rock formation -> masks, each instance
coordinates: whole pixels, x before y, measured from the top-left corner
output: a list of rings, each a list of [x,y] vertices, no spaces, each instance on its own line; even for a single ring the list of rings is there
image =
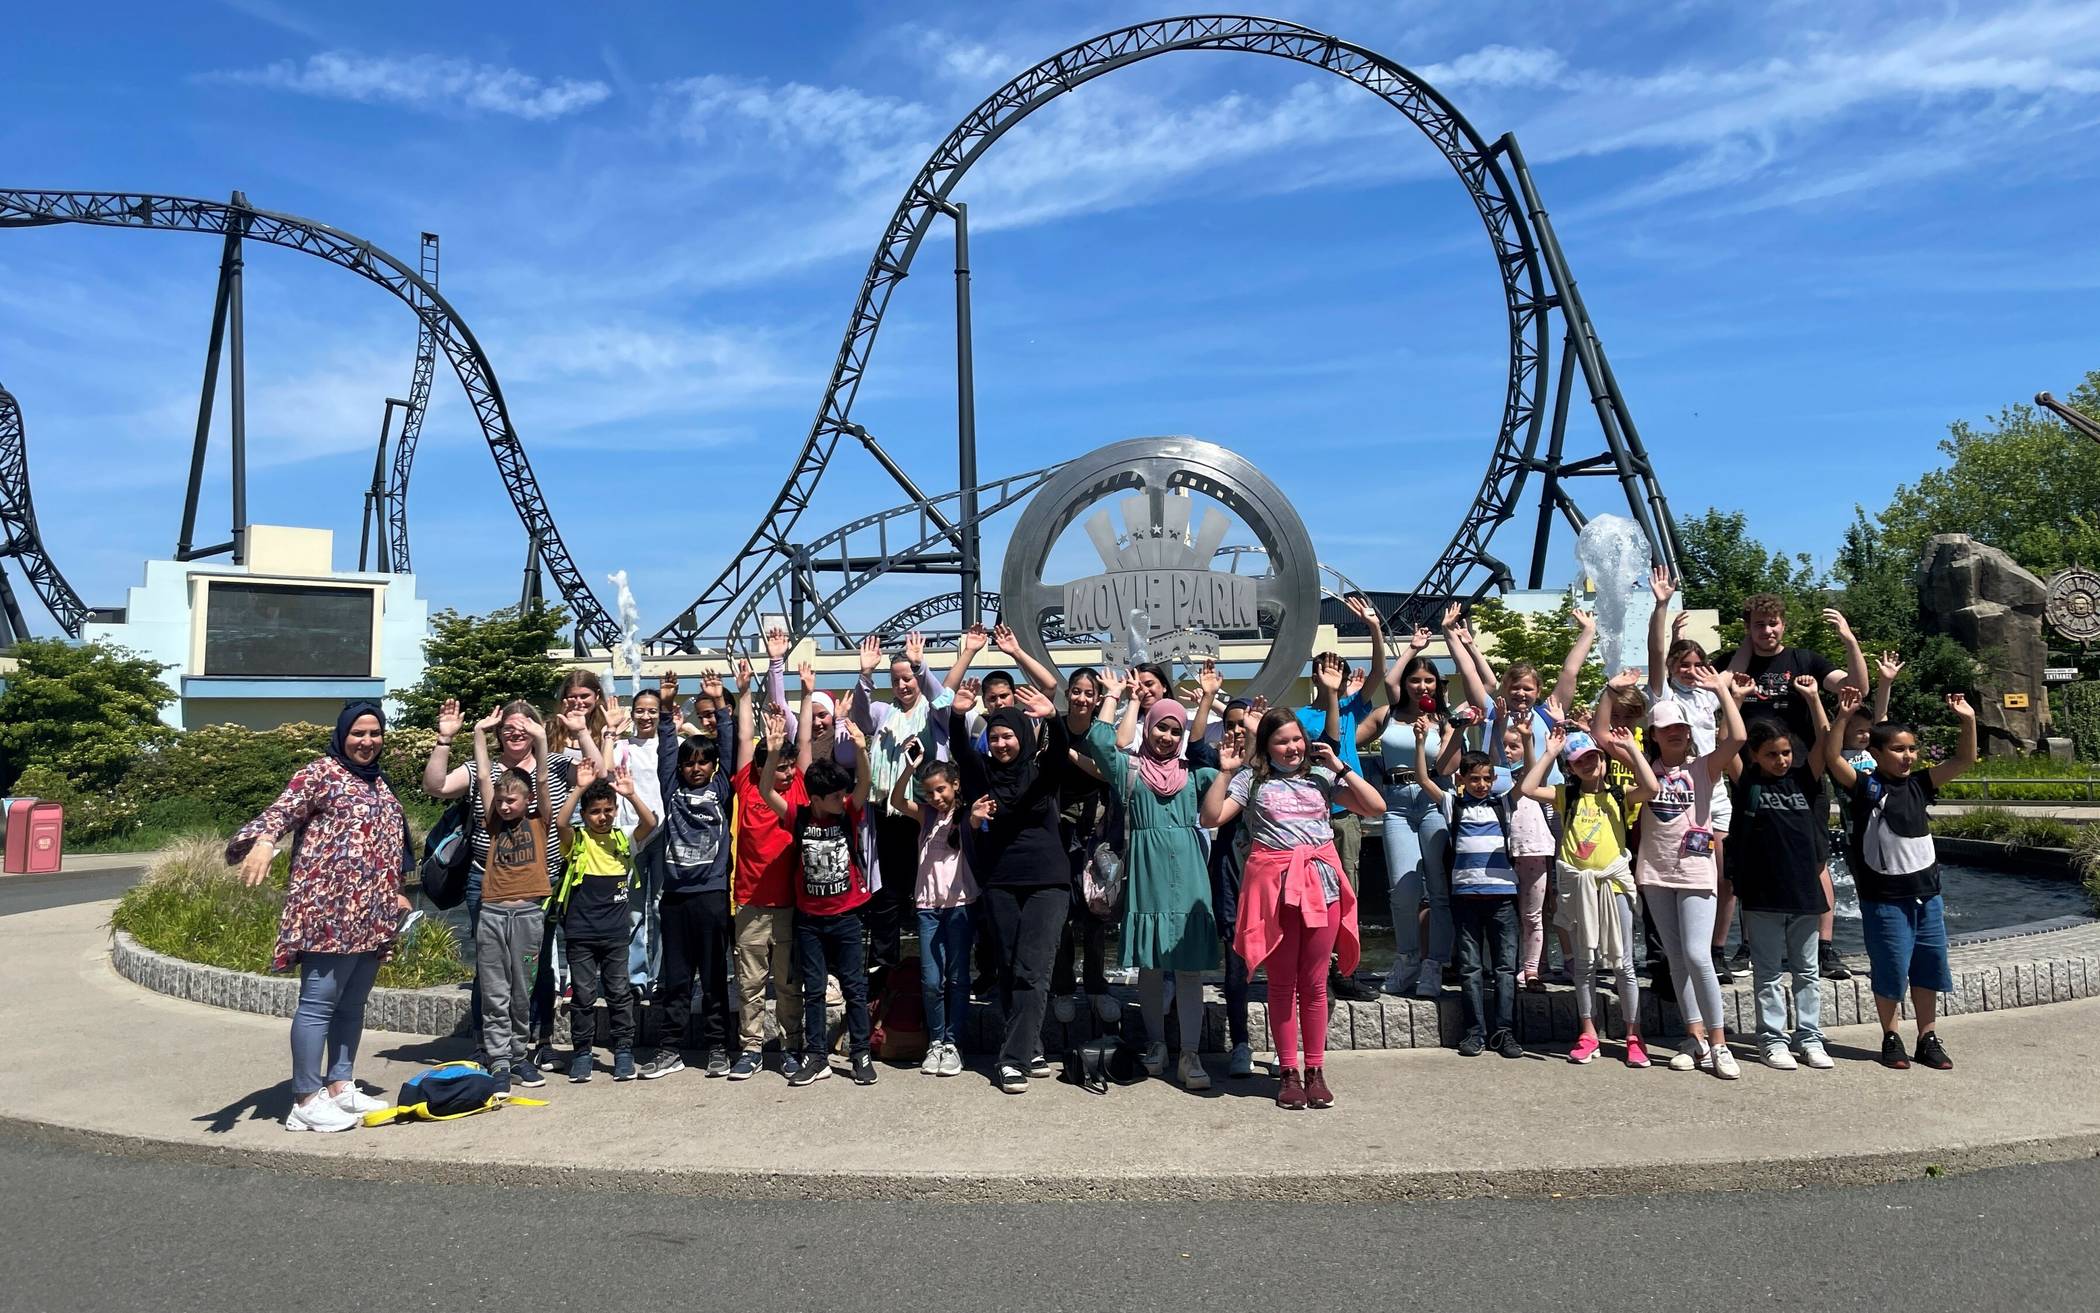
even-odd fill
[[[1984,755],[2026,754],[2040,750],[2048,709],[2043,675],[2048,653],[2043,628],[2046,585],[2003,551],[1961,534],[1934,535],[1924,550],[1917,578],[1922,622],[1926,632],[1945,634],[1975,655],[1983,669],[1976,694],[1979,730]],[[2025,694],[2028,705],[2023,708],[2004,706],[2006,694]]]

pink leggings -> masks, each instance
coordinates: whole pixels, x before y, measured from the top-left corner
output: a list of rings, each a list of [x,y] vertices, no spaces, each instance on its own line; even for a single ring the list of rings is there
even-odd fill
[[[1282,1068],[1299,1069],[1300,1032],[1303,1028],[1304,1067],[1322,1067],[1328,1027],[1327,980],[1330,960],[1341,926],[1340,905],[1330,906],[1324,927],[1305,927],[1295,904],[1281,908],[1279,945],[1265,963],[1269,982],[1268,1018]]]
[[[1544,948],[1543,911],[1553,864],[1552,857],[1514,857],[1514,865],[1517,876],[1520,931],[1519,976],[1525,978],[1537,977]]]

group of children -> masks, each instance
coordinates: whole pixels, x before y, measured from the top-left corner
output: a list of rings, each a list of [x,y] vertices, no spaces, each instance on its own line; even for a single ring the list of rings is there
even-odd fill
[[[917,634],[889,659],[890,701],[874,696],[885,652],[869,639],[854,690],[832,696],[803,665],[799,705],[787,705],[787,635],[768,633],[765,684],[747,661],[682,707],[676,674],[621,706],[588,671],[571,672],[551,720],[515,701],[474,722],[472,765],[448,765],[464,715],[446,703],[424,788],[470,806],[477,859],[469,896],[483,1052],[503,1082],[541,1085],[557,954],[569,975],[570,1081],[591,1080],[596,1005],[606,1004],[615,1081],[677,1073],[695,1009],[706,1074],[744,1081],[767,1068],[768,1015],[780,1045],[774,1067],[796,1088],[832,1076],[827,1009],[835,979],[851,1080],[876,1081],[871,1000],[898,993],[902,921],[916,918],[927,1075],[959,1075],[974,956],[1005,1008],[993,1080],[1011,1094],[1052,1073],[1040,1037],[1057,977],[1059,1019],[1070,1020],[1074,953],[1098,983],[1105,921],[1120,917],[1123,966],[1136,970],[1147,1072],[1165,1074],[1169,1007],[1179,1016],[1180,1083],[1208,1087],[1198,1050],[1204,973],[1224,964],[1233,1020],[1232,1075],[1251,1074],[1245,981],[1265,968],[1282,1108],[1331,1107],[1323,1057],[1330,986],[1350,979],[1360,954],[1352,858],[1360,819],[1383,820],[1400,953],[1388,991],[1440,991],[1443,960],[1457,965],[1465,1026],[1459,1053],[1523,1056],[1513,1027],[1517,991],[1545,988],[1545,926],[1556,929],[1582,1025],[1569,1060],[1590,1063],[1604,1042],[1597,986],[1614,978],[1628,1067],[1648,1067],[1634,960],[1644,922],[1660,945],[1691,1038],[1668,1065],[1736,1079],[1721,1006],[1727,926],[1738,908],[1756,982],[1761,1060],[1774,1068],[1829,1067],[1818,1013],[1831,907],[1824,774],[1843,792],[1887,1064],[1951,1066],[1933,1028],[1935,992],[1951,988],[1926,806],[1975,756],[1974,717],[1958,693],[1946,701],[1965,729],[1954,757],[1919,771],[1916,728],[1885,720],[1892,655],[1867,717],[1865,661],[1839,615],[1849,667],[1786,646],[1778,598],[1750,599],[1743,648],[1716,661],[1683,636],[1666,641],[1669,578],[1657,572],[1650,674],[1620,673],[1592,710],[1569,706],[1590,628],[1549,695],[1523,663],[1496,674],[1453,608],[1442,628],[1470,702],[1449,712],[1423,629],[1389,678],[1380,657],[1366,682],[1388,696],[1375,711],[1332,654],[1314,662],[1315,705],[1299,712],[1231,699],[1207,737],[1224,682],[1206,666],[1189,708],[1160,667],[1058,674],[1033,661],[1005,628],[967,633],[945,681],[929,669]],[[991,640],[1026,674],[964,677]],[[636,1003],[654,1001],[658,1046],[640,1054]],[[1906,994],[1918,1024],[1914,1056],[1894,1034]]]

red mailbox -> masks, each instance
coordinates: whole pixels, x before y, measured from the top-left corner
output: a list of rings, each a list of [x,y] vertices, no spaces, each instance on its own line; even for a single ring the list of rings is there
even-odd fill
[[[31,798],[10,799],[6,806],[4,872],[12,874],[57,872],[61,867],[64,815],[63,804]]]

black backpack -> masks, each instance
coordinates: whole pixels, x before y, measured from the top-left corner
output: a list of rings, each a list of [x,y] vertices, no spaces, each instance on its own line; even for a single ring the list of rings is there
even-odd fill
[[[465,899],[473,855],[474,825],[468,799],[462,798],[451,804],[435,826],[427,833],[419,873],[424,895],[434,907],[443,910],[459,906]]]

